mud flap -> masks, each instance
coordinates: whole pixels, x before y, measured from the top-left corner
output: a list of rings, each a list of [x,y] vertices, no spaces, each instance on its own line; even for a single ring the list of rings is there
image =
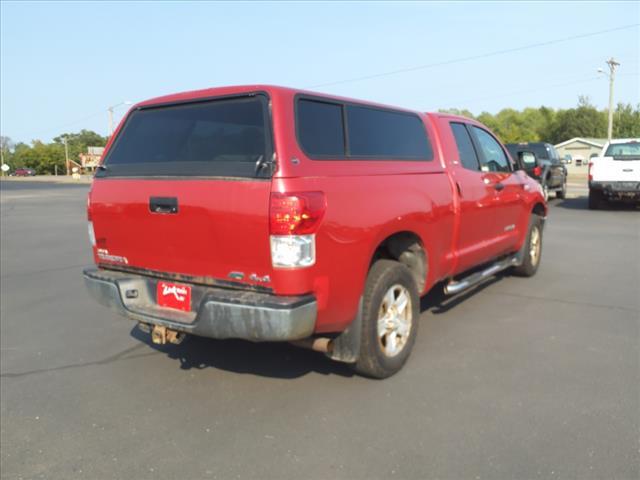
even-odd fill
[[[346,330],[345,330],[333,340],[331,351],[325,354],[333,360],[348,363],[354,363],[358,360],[360,353],[361,338],[362,332],[362,298],[361,296],[358,306],[356,317]]]
[[[527,227],[527,233],[524,240],[523,244],[516,254],[515,266],[519,266],[523,264],[526,252],[526,249],[528,245],[529,235],[529,230],[531,226],[532,219],[531,218]],[[540,216],[540,220],[541,220],[540,224],[541,234],[543,233],[546,219],[546,217]]]

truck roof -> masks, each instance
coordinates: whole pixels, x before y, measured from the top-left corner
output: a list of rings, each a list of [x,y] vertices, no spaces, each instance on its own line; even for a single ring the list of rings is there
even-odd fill
[[[132,106],[132,109],[154,105],[174,103],[207,98],[246,93],[257,92],[265,92],[270,94],[285,93],[296,95],[299,94],[313,96],[317,96],[341,102],[350,102],[388,109],[404,111],[424,115],[424,113],[416,110],[359,99],[338,96],[330,94],[282,86],[263,84],[244,85],[219,87],[188,91],[161,96],[142,101]]]

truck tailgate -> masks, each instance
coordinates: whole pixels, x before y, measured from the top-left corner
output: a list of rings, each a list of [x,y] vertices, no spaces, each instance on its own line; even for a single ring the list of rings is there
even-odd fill
[[[592,164],[590,172],[594,182],[640,182],[640,160],[631,160],[627,159],[623,160],[615,159],[611,157],[597,157],[592,159]]]
[[[116,265],[121,268],[132,268],[229,281],[234,280],[232,272],[244,272],[246,281],[251,272],[263,277],[270,272],[269,227],[268,213],[271,182],[266,179],[238,180],[214,179],[173,180],[104,178],[95,180],[90,194],[91,214],[96,240],[96,262],[103,265]],[[169,204],[175,199],[176,212],[154,211],[152,203]]]

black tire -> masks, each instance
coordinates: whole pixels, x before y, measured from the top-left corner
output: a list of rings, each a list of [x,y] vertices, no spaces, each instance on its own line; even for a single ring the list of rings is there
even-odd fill
[[[549,199],[549,191],[548,187],[544,182],[542,185],[542,194],[545,201],[546,203]]]
[[[595,210],[601,207],[603,202],[603,196],[600,190],[589,189],[588,204],[588,208],[591,210]]]
[[[359,358],[352,366],[355,371],[364,376],[380,379],[386,378],[396,373],[402,368],[410,354],[417,334],[420,315],[420,304],[418,291],[413,276],[406,266],[396,261],[383,259],[375,262],[369,272],[366,283],[363,297],[361,342]],[[404,315],[410,320],[407,334],[401,336],[389,335],[394,337],[393,346],[398,345],[402,338],[402,347],[398,346],[398,352],[392,355],[387,354],[391,344],[385,345],[386,336],[378,336],[378,322],[380,314],[387,304],[385,298],[391,291],[391,295],[398,293],[408,294],[408,300],[405,308],[412,309]]]
[[[543,226],[542,217],[532,213],[526,239],[521,251],[523,261],[521,265],[514,267],[513,272],[516,276],[531,277],[536,273],[540,263],[542,254]],[[537,242],[537,247],[534,249],[537,250],[537,254],[533,255],[534,248],[531,242]],[[535,233],[537,229],[537,234]]]
[[[566,178],[563,182],[561,189],[556,191],[556,198],[561,199],[565,199],[566,197],[566,193],[567,189]]]

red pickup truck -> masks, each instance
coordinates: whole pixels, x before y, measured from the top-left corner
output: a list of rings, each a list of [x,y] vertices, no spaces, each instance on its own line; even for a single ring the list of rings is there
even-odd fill
[[[420,314],[420,297],[437,284],[453,295],[504,269],[526,277],[535,274],[541,255],[543,225],[547,209],[539,184],[517,169],[505,148],[485,126],[471,119],[439,113],[424,113],[275,86],[247,86],[201,90],[157,98],[137,104],[126,115],[108,145],[88,196],[89,233],[96,265],[83,271],[86,284],[95,300],[136,321],[157,343],[180,342],[185,334],[256,341],[289,341],[324,352],[332,359],[351,363],[358,373],[379,378],[389,377],[403,367],[416,338]]]

